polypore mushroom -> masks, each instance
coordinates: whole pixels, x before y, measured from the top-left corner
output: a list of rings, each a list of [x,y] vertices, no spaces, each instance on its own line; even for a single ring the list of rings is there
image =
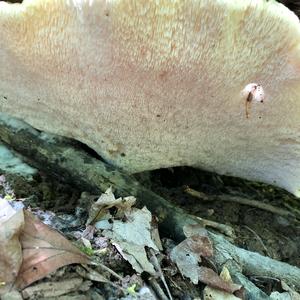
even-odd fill
[[[283,5],[274,1],[254,0],[175,0],[171,1],[127,0],[26,0],[21,4],[10,4],[0,1],[0,110],[25,120],[37,128],[80,140],[98,152],[104,159],[130,172],[135,172],[173,166],[191,166],[221,173],[274,184],[300,196],[300,28],[299,19]]]

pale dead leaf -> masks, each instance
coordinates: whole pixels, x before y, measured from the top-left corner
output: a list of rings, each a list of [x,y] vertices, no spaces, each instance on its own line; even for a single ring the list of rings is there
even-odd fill
[[[145,248],[141,245],[137,245],[130,243],[119,241],[117,242],[112,242],[112,243],[116,248],[123,258],[129,262],[133,268],[137,273],[147,272],[150,274],[155,275],[156,273],[152,264],[149,262]]]
[[[25,225],[20,238],[23,250],[23,262],[15,285],[19,288],[23,288],[34,282],[42,278],[48,274],[63,266],[74,263],[89,263],[89,259],[81,252],[69,241],[56,231],[52,229],[33,216],[30,212],[24,210],[25,221]]]
[[[0,197],[0,226],[6,221],[12,217],[16,212],[16,211],[10,204],[7,200]]]
[[[123,257],[123,258],[127,260],[138,273],[145,271],[151,274],[155,274],[156,273],[153,266],[148,259],[145,247],[149,247],[156,251],[160,251],[151,237],[151,225],[152,215],[145,206],[143,209],[139,209],[133,208],[125,213],[125,221],[117,220],[113,220],[113,226],[111,231],[107,230],[103,232],[104,235],[111,238],[112,242]]]
[[[6,200],[0,198],[0,294],[10,286],[12,285],[19,271],[22,261],[22,250],[21,245],[19,240],[19,236],[22,230],[24,223],[24,216],[22,210],[16,212]]]
[[[202,236],[197,234],[192,236],[191,236],[186,239],[178,245],[172,249],[170,256],[173,262],[175,262],[178,268],[182,275],[188,278],[195,284],[197,284],[199,280],[199,268],[198,263],[201,262],[201,256],[205,257],[209,257],[213,255],[213,250],[211,242],[207,236]]]
[[[126,213],[126,221],[124,222],[120,220],[113,220],[113,239],[121,240],[138,245],[150,247],[158,251],[157,247],[151,238],[151,224],[152,216],[149,210],[145,207],[141,209],[132,209],[130,212]]]

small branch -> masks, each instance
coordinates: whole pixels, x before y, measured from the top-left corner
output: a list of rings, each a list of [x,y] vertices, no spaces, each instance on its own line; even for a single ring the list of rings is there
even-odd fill
[[[169,300],[169,299],[165,294],[164,292],[158,283],[155,278],[154,279],[153,277],[149,279],[149,283],[152,288],[155,292],[159,299],[160,300]]]
[[[271,205],[270,204],[255,200],[245,198],[237,196],[228,195],[222,194],[224,195],[209,195],[202,192],[197,191],[188,187],[185,190],[186,193],[192,196],[207,202],[210,201],[220,201],[238,203],[236,204],[244,205],[257,208],[285,217],[290,217],[294,219],[297,217],[291,212]]]
[[[210,227],[217,230],[222,233],[233,239],[236,237],[235,234],[234,229],[230,226],[225,224],[217,223],[217,222],[201,218],[202,217],[196,217],[200,224],[204,227]]]
[[[246,225],[243,225],[243,227],[244,227],[252,233],[260,243],[263,248],[264,249],[266,254],[270,257],[272,257],[272,256],[267,248],[264,243],[260,236],[252,229]]]
[[[106,266],[98,261],[97,260],[93,260],[92,262],[92,266],[93,265],[97,266],[106,271],[116,278],[117,279],[121,281],[123,280],[123,277],[122,277],[111,269]]]
[[[151,257],[150,260],[153,265],[154,265],[155,269],[157,272],[167,292],[169,299],[169,300],[173,300],[172,296],[166,281],[163,273],[159,262],[157,258],[154,250],[150,248]]]

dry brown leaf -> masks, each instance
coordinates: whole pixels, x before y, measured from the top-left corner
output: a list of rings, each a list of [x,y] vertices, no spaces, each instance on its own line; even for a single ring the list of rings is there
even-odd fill
[[[216,273],[211,275],[211,271],[209,271],[203,270],[202,276],[207,277],[206,279],[208,285],[205,288],[203,292],[204,300],[237,300],[244,299],[243,295],[241,298],[240,298],[232,294],[232,293],[236,291],[240,291],[241,293],[241,286],[234,284],[231,278],[229,271],[226,267],[223,267],[223,269],[219,277]],[[224,288],[224,283],[225,285],[226,291]]]
[[[200,281],[212,287],[229,293],[233,293],[241,289],[242,286],[237,284],[232,283],[231,281],[227,281],[223,279],[216,273],[211,269],[205,267],[201,267],[198,269],[199,279]]]
[[[19,236],[21,232],[22,228],[24,224],[24,218],[23,211],[15,211],[6,200],[0,198],[0,294],[5,290],[12,285],[19,271],[22,261],[22,250],[21,245],[19,241]]]
[[[20,238],[23,251],[23,262],[15,284],[19,288],[24,288],[35,281],[40,279],[59,268],[66,265],[74,263],[84,263],[86,264],[90,262],[89,258],[81,252],[69,241],[59,233],[46,225],[36,218],[29,211],[24,211],[25,221],[25,225]]]
[[[202,257],[211,257],[213,254],[213,249],[212,244],[210,240],[207,236],[194,235],[187,239],[186,239],[189,247],[192,251]]]

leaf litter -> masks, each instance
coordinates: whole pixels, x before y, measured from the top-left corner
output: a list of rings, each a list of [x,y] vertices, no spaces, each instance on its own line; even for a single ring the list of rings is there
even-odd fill
[[[136,201],[134,197],[115,198],[111,187],[95,201],[91,203],[88,213],[86,228],[90,234],[87,239],[81,230],[77,236],[77,244],[81,244],[82,253],[60,234],[39,221],[28,211],[17,211],[12,209],[11,202],[1,199],[5,204],[3,209],[0,205],[0,237],[2,228],[1,221],[6,224],[11,218],[18,218],[21,225],[10,234],[24,247],[20,258],[22,263],[17,276],[13,276],[10,281],[6,278],[0,280],[7,286],[9,282],[20,289],[24,298],[40,296],[60,296],[76,290],[81,291],[89,291],[93,282],[110,285],[119,291],[120,298],[125,296],[143,299],[147,299],[141,294],[146,292],[150,299],[156,299],[151,289],[156,290],[156,295],[160,295],[162,299],[172,299],[169,289],[167,284],[176,284],[171,277],[178,272],[184,277],[188,278],[194,284],[201,282],[205,284],[205,299],[240,299],[235,292],[240,290],[241,286],[233,283],[228,272],[223,270],[220,276],[211,268],[206,265],[213,253],[212,245],[204,229],[197,226],[188,226],[184,228],[186,239],[177,246],[172,245],[170,255],[163,250],[162,244],[166,249],[165,240],[161,241],[159,235],[156,221],[146,207],[140,209],[133,207]],[[31,284],[39,279],[45,278],[48,274],[69,263],[85,263],[76,266],[74,278],[61,279],[57,282],[40,281],[34,285]],[[104,256],[121,263],[122,258],[130,264],[133,270],[126,275],[119,270],[113,271],[102,263]],[[164,291],[158,286],[159,279],[163,282]],[[146,274],[146,281],[141,280],[139,274]],[[91,260],[84,253],[92,255]],[[85,264],[89,262],[93,263],[90,267]],[[151,286],[149,291],[146,282]],[[61,238],[55,237],[57,233]],[[7,251],[7,255],[13,255]],[[15,227],[17,222],[13,222]],[[17,262],[12,264],[17,266]],[[297,298],[293,295],[293,300]]]

